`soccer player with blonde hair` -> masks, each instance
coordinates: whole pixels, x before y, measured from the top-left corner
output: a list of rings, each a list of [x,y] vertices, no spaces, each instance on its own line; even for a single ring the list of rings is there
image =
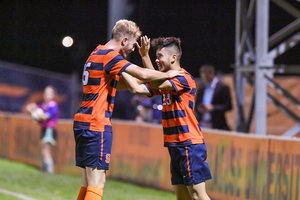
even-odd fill
[[[111,118],[114,106],[114,100],[117,89],[126,89],[126,84],[122,84],[122,79],[119,77],[125,72],[141,80],[146,81],[164,80],[170,78],[180,75],[181,73],[177,71],[159,72],[154,70],[142,68],[129,62],[125,58],[134,50],[137,43],[137,39],[141,36],[141,32],[138,26],[133,22],[125,19],[117,21],[113,28],[111,39],[104,45],[100,45],[91,53],[84,66],[82,79],[83,91],[83,97],[81,105],[74,117],[74,124],[73,126],[76,145],[76,165],[82,168],[82,185],[77,200],[101,200],[103,195],[103,189],[105,185],[106,177],[106,172],[109,168],[112,140],[112,129]]]

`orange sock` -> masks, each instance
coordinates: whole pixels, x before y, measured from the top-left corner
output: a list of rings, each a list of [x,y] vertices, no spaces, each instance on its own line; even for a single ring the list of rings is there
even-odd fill
[[[84,200],[87,188],[82,186],[81,186],[77,199],[78,200]]]
[[[84,200],[101,200],[103,195],[103,189],[101,189],[97,187],[92,186],[88,186],[87,189],[87,190]]]

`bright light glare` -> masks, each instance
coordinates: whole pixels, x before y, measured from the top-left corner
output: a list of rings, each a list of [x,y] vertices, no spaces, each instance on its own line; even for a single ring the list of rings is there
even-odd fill
[[[73,41],[72,37],[68,36],[67,36],[63,38],[62,42],[63,46],[67,47],[71,47],[73,45]]]

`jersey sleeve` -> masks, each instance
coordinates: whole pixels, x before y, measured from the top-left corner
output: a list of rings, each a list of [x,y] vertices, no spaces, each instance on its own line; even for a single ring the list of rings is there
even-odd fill
[[[178,76],[168,80],[170,81],[170,82],[173,86],[176,92],[189,92],[191,89],[187,79],[188,74],[183,75],[185,76]]]
[[[151,85],[150,83],[144,83],[144,84],[147,88],[151,94],[149,97],[160,95],[161,95],[161,94],[160,90],[154,89]]]
[[[107,58],[104,63],[104,69],[107,74],[109,74],[120,75],[131,63],[129,62],[125,59],[119,54],[115,51],[111,51],[107,54]]]

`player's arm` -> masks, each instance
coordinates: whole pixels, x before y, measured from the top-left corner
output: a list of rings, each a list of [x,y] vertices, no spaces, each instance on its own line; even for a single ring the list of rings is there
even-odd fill
[[[137,46],[139,50],[139,53],[142,59],[143,65],[146,68],[150,69],[155,70],[155,69],[152,64],[149,54],[150,46],[150,38],[146,37],[148,36],[144,36],[140,38],[141,45],[140,47],[138,43]]]
[[[129,74],[125,72],[122,73],[122,78],[126,84],[128,89],[129,90],[134,94],[141,94],[149,96],[151,95],[151,92],[150,92],[145,84],[143,84],[143,82],[138,79],[137,79]]]
[[[175,70],[170,70],[167,72],[161,72],[149,69],[145,69],[133,64],[130,64],[124,71],[126,72],[132,76],[137,78],[145,82],[155,81],[164,80],[172,78],[176,76],[183,76],[183,73],[179,71]]]
[[[118,91],[123,90],[127,90],[129,89],[126,81],[123,75],[124,74],[126,73],[128,75],[126,72],[125,73],[124,71],[120,77],[117,87],[117,89]],[[130,77],[134,78],[137,82],[137,83],[141,84],[144,82],[140,80],[133,77],[129,75]]]
[[[121,75],[118,83],[117,86],[116,90],[117,89],[118,91],[123,90],[127,90],[128,88],[123,77]]]
[[[140,47],[138,43],[137,46],[139,50],[139,53],[142,59],[144,67],[150,69],[155,70],[152,63],[149,55],[150,45],[150,38],[146,37],[148,36],[144,36],[140,38],[141,45]],[[174,90],[174,88],[170,81],[168,80],[164,80],[160,81],[155,81],[151,82],[151,84],[154,89],[169,90]]]
[[[139,53],[140,53],[142,58],[144,67],[148,69],[141,68],[133,64],[132,64],[125,69],[125,72],[141,80],[146,82],[153,81],[164,80],[175,77],[176,76],[180,76],[184,75],[180,72],[175,70],[171,70],[167,72],[161,72],[154,70],[151,60],[148,53],[150,48],[150,38],[149,40],[147,36],[145,36],[141,38],[141,46],[137,45],[139,49]]]
[[[175,89],[172,84],[169,80],[165,80],[163,81],[156,81],[150,82],[150,83],[153,88],[153,89],[166,90],[175,90]]]

